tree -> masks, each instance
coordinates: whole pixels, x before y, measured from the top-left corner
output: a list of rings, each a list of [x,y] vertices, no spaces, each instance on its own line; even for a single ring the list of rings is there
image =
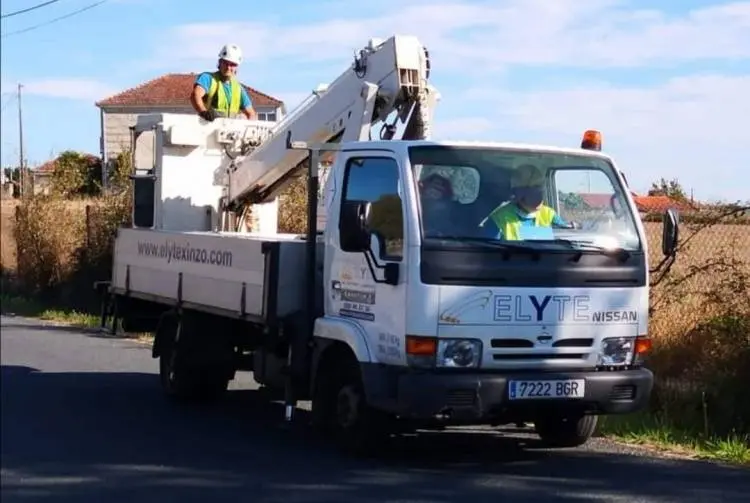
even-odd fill
[[[590,206],[588,205],[580,194],[572,193],[574,192],[567,193],[560,191],[558,191],[559,200],[562,206],[563,207],[569,210],[591,210]]]
[[[69,197],[98,194],[101,189],[100,185],[102,165],[99,158],[89,154],[69,150],[61,153],[55,160],[51,183],[54,192],[65,197]]]
[[[123,151],[116,156],[109,164],[107,168],[108,172],[108,188],[111,193],[121,193],[128,192],[131,188],[131,182],[130,177],[133,173],[133,169],[131,155],[130,151]]]
[[[667,180],[662,177],[658,182],[652,183],[652,187],[648,192],[648,196],[666,196],[678,201],[687,201],[688,199],[684,189],[677,179]]]

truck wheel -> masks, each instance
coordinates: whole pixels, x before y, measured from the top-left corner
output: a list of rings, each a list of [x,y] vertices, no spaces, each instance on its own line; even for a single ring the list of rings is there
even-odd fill
[[[187,364],[177,348],[171,347],[160,356],[160,378],[163,389],[167,395],[173,398],[185,401],[212,401],[218,398],[227,390],[229,381],[223,374],[223,369],[219,368],[194,366]]]
[[[568,417],[552,416],[537,420],[534,424],[536,432],[540,437],[543,443],[551,447],[563,448],[568,447],[577,447],[586,443],[592,437],[597,425],[598,417],[594,415],[585,415],[576,417]]]
[[[221,366],[213,365],[203,365],[189,360],[190,352],[190,338],[174,340],[178,329],[178,323],[170,323],[169,329],[171,333],[162,335],[167,338],[161,343],[159,362],[160,379],[163,390],[169,397],[183,401],[210,401],[219,397],[228,389],[229,377]]]
[[[318,377],[313,398],[313,422],[317,429],[328,436],[332,436],[341,449],[348,453],[360,455],[371,453],[380,444],[386,435],[386,430],[378,412],[367,404],[359,368],[355,361],[344,362],[336,361],[344,365],[336,367],[332,364],[323,370],[322,374]]]
[[[169,347],[164,347],[159,358],[160,381],[165,394],[172,398],[182,398],[190,395],[189,390],[189,377],[179,357],[179,353],[171,343]]]

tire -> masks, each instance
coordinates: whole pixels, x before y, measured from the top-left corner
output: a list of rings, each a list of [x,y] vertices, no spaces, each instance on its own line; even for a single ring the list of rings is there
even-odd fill
[[[315,429],[326,437],[332,439],[344,453],[356,455],[365,455],[372,454],[380,448],[388,435],[387,422],[388,418],[371,407],[367,403],[358,363],[351,357],[342,362],[337,358],[324,368],[316,380],[313,396],[312,422]]]
[[[195,354],[199,347],[191,348],[189,333],[184,333],[189,337],[177,338],[177,332],[180,328],[178,323],[175,319],[163,328],[168,331],[162,334],[162,340],[160,349],[159,366],[160,380],[163,391],[169,397],[178,401],[195,402],[204,402],[213,401],[221,397],[227,389],[230,380],[224,368],[216,365],[203,365],[190,359],[190,353]]]
[[[567,417],[553,416],[541,419],[534,423],[535,429],[543,443],[550,447],[561,448],[579,447],[585,444],[595,432],[598,421],[598,416],[592,415],[585,415],[576,417]]]

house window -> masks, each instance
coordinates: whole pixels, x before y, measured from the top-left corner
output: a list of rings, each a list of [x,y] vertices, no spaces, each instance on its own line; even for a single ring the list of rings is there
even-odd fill
[[[274,111],[270,112],[258,112],[258,120],[267,121],[276,121],[276,113],[277,112]]]

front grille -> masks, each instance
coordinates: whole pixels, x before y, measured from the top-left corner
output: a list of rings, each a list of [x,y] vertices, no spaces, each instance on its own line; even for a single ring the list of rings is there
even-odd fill
[[[594,338],[564,338],[552,341],[548,340],[539,340],[535,337],[517,338],[495,338],[490,340],[491,358],[494,362],[519,365],[525,362],[536,364],[546,361],[561,364],[566,362],[585,365],[591,356],[591,349],[594,343]]]
[[[493,354],[493,360],[498,361],[508,361],[527,360],[531,359],[536,360],[560,360],[583,359],[588,359],[588,353],[515,353],[513,354]]]
[[[532,339],[512,338],[507,338],[499,339],[495,338],[490,340],[490,346],[494,349],[514,349],[523,348],[544,347],[567,348],[577,347],[578,348],[590,348],[593,344],[594,338],[568,338],[556,340],[552,344],[539,342]]]
[[[523,339],[491,339],[490,344],[493,349],[508,348],[533,348],[534,344],[531,340]]]
[[[593,345],[594,339],[592,338],[572,338],[568,339],[562,339],[555,342],[552,346],[555,347],[571,347],[588,348]]]

